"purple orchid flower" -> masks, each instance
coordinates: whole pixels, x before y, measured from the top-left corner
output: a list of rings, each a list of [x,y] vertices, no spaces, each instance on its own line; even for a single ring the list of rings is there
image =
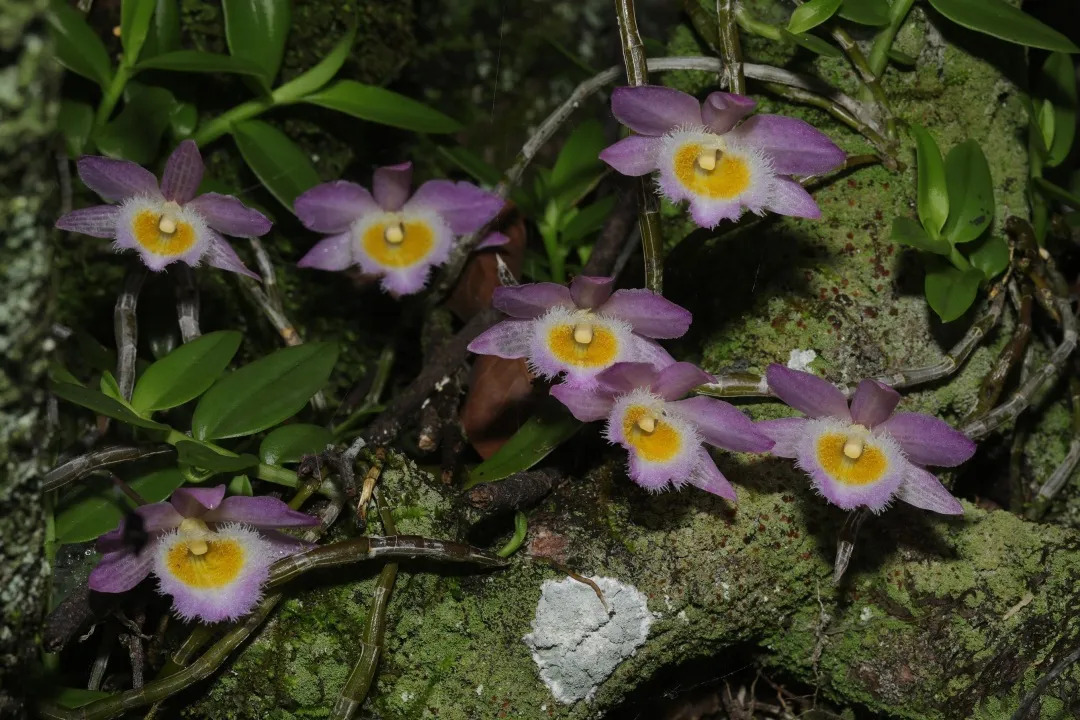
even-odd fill
[[[173,609],[184,619],[198,618],[207,622],[235,619],[248,613],[259,599],[271,564],[276,560],[306,548],[306,543],[272,529],[318,525],[318,518],[291,509],[281,500],[269,497],[225,496],[225,485],[212,488],[182,488],[175,491],[169,501],[140,506],[133,511],[141,518],[149,540],[138,553],[124,542],[125,523],[97,539],[97,549],[104,557],[89,575],[89,588],[96,592],[118,593],[130,590],[152,572],[159,579],[159,592],[173,596]]]
[[[151,172],[132,162],[97,156],[82,156],[77,163],[78,175],[85,185],[111,204],[88,207],[64,214],[54,225],[60,229],[114,240],[114,249],[136,249],[147,268],[157,272],[178,259],[195,268],[203,259],[211,266],[259,279],[242,262],[222,234],[241,237],[259,237],[269,231],[272,223],[258,211],[248,208],[235,197],[216,193],[196,194],[204,172],[204,165],[195,141],[185,139],[167,159],[160,186]]]
[[[828,137],[802,120],[771,114],[759,114],[737,124],[756,107],[753,98],[722,92],[711,93],[702,104],[689,94],[662,86],[617,87],[612,94],[612,112],[618,120],[636,133],[603,150],[599,157],[625,176],[642,176],[659,170],[658,185],[661,193],[672,202],[688,201],[694,223],[710,229],[725,219],[737,220],[745,208],[760,215],[767,211],[798,217],[820,218],[820,209],[807,191],[789,176],[810,176],[834,169],[843,163],[846,155]]]
[[[469,183],[438,180],[425,182],[410,196],[412,163],[406,163],[377,169],[373,175],[372,191],[349,181],[336,181],[317,186],[300,195],[295,202],[295,212],[308,229],[330,235],[319,242],[296,264],[300,266],[338,272],[356,264],[366,273],[382,276],[382,287],[395,295],[415,294],[425,286],[431,268],[445,263],[449,257],[455,237],[478,231],[496,216],[504,203],[500,197]],[[478,249],[505,243],[506,237],[495,232]]]
[[[639,363],[621,363],[599,374],[597,388],[587,392],[564,385],[556,385],[550,391],[580,420],[588,422],[606,418],[605,438],[626,448],[629,454],[628,472],[631,479],[649,491],[660,492],[670,484],[677,489],[687,483],[732,501],[736,499],[734,489],[719,470],[703,444],[741,452],[765,452],[773,446],[773,442],[735,407],[721,400],[702,396],[681,399],[695,386],[716,380],[691,363],[677,362],[659,371],[651,365]]]
[[[661,370],[675,360],[651,338],[673,338],[684,335],[693,319],[689,311],[648,290],[640,289],[612,291],[614,278],[576,276],[568,287],[553,283],[540,283],[495,288],[492,306],[510,316],[475,338],[467,348],[474,353],[510,358],[527,358],[533,371],[549,379],[566,372],[566,383],[577,388],[595,385],[597,375],[619,362],[645,362]]]
[[[829,382],[814,375],[772,363],[765,374],[771,391],[787,404],[807,415],[760,422],[756,425],[776,442],[771,452],[779,457],[796,458],[798,466],[808,473],[815,488],[832,503],[847,510],[865,507],[878,514],[886,509],[893,496],[914,506],[944,514],[963,514],[963,507],[923,465],[953,467],[966,461],[975,453],[976,443],[941,420],[923,413],[893,412],[901,397],[895,390],[870,378],[860,382],[849,405],[843,393]]]

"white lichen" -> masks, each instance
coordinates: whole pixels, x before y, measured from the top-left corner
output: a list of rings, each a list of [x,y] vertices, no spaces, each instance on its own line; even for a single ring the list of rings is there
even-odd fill
[[[533,631],[524,637],[538,666],[541,678],[557,701],[567,704],[591,698],[600,684],[645,641],[654,616],[648,609],[646,596],[635,588],[612,578],[599,577],[593,579],[601,589],[608,605],[607,611],[591,587],[569,578],[559,581],[544,581],[532,626]]]
[[[817,358],[817,352],[811,349],[806,350],[794,349],[790,351],[787,367],[793,370],[805,372],[809,372],[809,364]]]

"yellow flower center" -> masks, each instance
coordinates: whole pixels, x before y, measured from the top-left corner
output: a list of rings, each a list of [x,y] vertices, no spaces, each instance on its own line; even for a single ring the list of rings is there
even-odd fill
[[[425,259],[431,252],[435,244],[435,234],[430,225],[422,221],[398,222],[377,223],[369,227],[363,234],[362,243],[369,256],[380,265],[391,268],[405,268],[410,267]]]
[[[196,241],[195,230],[190,224],[179,219],[180,206],[172,200],[164,204],[163,212],[159,213],[151,210],[144,210],[136,214],[133,221],[132,231],[136,240],[141,247],[156,255],[169,257],[183,254],[192,248]]]
[[[551,352],[559,361],[571,366],[587,368],[605,367],[615,362],[619,349],[617,337],[608,329],[592,323],[587,320],[570,323],[553,326],[548,332],[548,345]]]
[[[180,539],[167,553],[166,564],[171,575],[189,587],[198,588],[217,588],[227,585],[238,576],[244,565],[245,553],[240,543],[233,539],[215,539],[216,535],[199,519],[187,518],[181,522],[179,530]]]
[[[623,418],[623,435],[641,458],[651,462],[665,462],[676,456],[682,448],[683,443],[681,435],[674,427],[655,416],[648,407],[634,405],[628,408]]]
[[[679,181],[694,194],[714,199],[727,200],[737,197],[747,190],[751,184],[752,176],[750,167],[745,157],[735,153],[722,151],[718,146],[691,142],[680,146],[674,154],[674,172]]]
[[[866,442],[867,429],[856,424],[849,433],[826,433],[819,438],[817,444],[817,457],[824,470],[836,481],[848,485],[865,485],[879,481],[888,469],[888,460],[881,450]]]

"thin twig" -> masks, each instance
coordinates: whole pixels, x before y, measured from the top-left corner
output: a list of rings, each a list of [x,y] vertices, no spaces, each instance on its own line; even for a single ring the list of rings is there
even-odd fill
[[[177,316],[183,342],[187,343],[197,338],[201,335],[199,324],[199,316],[200,300],[193,273],[190,267],[184,263],[175,263],[176,281]]]
[[[834,564],[833,582],[834,586],[839,584],[848,567],[853,554],[859,529],[870,513],[866,508],[860,508],[848,513],[843,526],[839,534],[837,544],[837,552]]]
[[[135,379],[135,366],[137,347],[137,319],[136,312],[138,297],[147,274],[147,269],[140,264],[133,264],[126,275],[123,288],[117,299],[114,310],[114,332],[117,348],[117,367],[116,380],[124,398],[130,401]]]
[[[1077,648],[1058,663],[1036,683],[1032,690],[1027,693],[1021,701],[1016,711],[1012,716],[1011,720],[1025,720],[1029,712],[1036,701],[1045,691],[1049,684],[1080,659],[1080,648]]]
[[[994,407],[1003,392],[1007,379],[1022,360],[1031,335],[1032,325],[1033,297],[1030,283],[1024,281],[1022,290],[1018,291],[1017,306],[1018,319],[1010,341],[1001,350],[995,363],[980,385],[977,404],[969,417],[977,417],[984,414]],[[1011,293],[1016,283],[1010,282],[1009,287]]]
[[[81,479],[98,469],[116,464],[154,457],[174,452],[174,447],[167,445],[154,445],[152,446],[117,446],[105,448],[70,459],[47,473],[43,479],[43,491],[47,492],[59,489],[70,483]]]
[[[720,53],[724,66],[724,75],[728,89],[732,93],[744,95],[746,91],[742,57],[738,32],[735,19],[735,0],[716,0],[716,10]]]
[[[1027,513],[1027,517],[1034,520],[1041,519],[1049,508],[1053,499],[1071,477],[1080,463],[1080,379],[1075,372],[1070,378],[1070,397],[1073,414],[1073,436],[1066,456],[1040,488],[1032,504]]]

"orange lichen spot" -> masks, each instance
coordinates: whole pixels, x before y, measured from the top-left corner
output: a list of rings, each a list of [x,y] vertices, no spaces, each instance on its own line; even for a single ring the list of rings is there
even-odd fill
[[[435,232],[428,223],[421,221],[395,223],[376,223],[365,231],[362,240],[363,246],[373,260],[384,267],[400,269],[412,267],[429,256],[435,244]]]
[[[628,408],[623,419],[623,435],[642,458],[651,462],[663,462],[671,460],[682,450],[683,440],[680,434],[672,425],[657,417],[646,407],[634,405]]]
[[[156,255],[167,257],[182,255],[191,249],[196,243],[195,229],[188,223],[174,218],[168,215],[163,215],[151,210],[143,210],[134,216],[132,231],[137,243],[146,250]]]
[[[753,178],[750,167],[745,157],[735,153],[727,152],[697,143],[686,143],[678,148],[674,154],[674,172],[679,181],[694,194],[720,200],[728,200],[738,197],[750,187]]]
[[[166,565],[171,575],[189,587],[202,589],[223,587],[233,581],[242,570],[245,559],[245,552],[240,543],[232,539],[217,540],[213,539],[207,540],[198,539],[189,541],[179,541],[168,551]]]
[[[614,363],[619,351],[619,343],[614,333],[605,326],[584,322],[555,325],[548,332],[548,347],[555,358],[569,366],[585,368],[605,367]]]
[[[883,452],[872,445],[865,444],[861,438],[854,438],[844,433],[826,433],[819,438],[817,444],[817,458],[824,470],[836,481],[848,485],[866,485],[879,481],[885,474],[888,469],[888,461]]]

